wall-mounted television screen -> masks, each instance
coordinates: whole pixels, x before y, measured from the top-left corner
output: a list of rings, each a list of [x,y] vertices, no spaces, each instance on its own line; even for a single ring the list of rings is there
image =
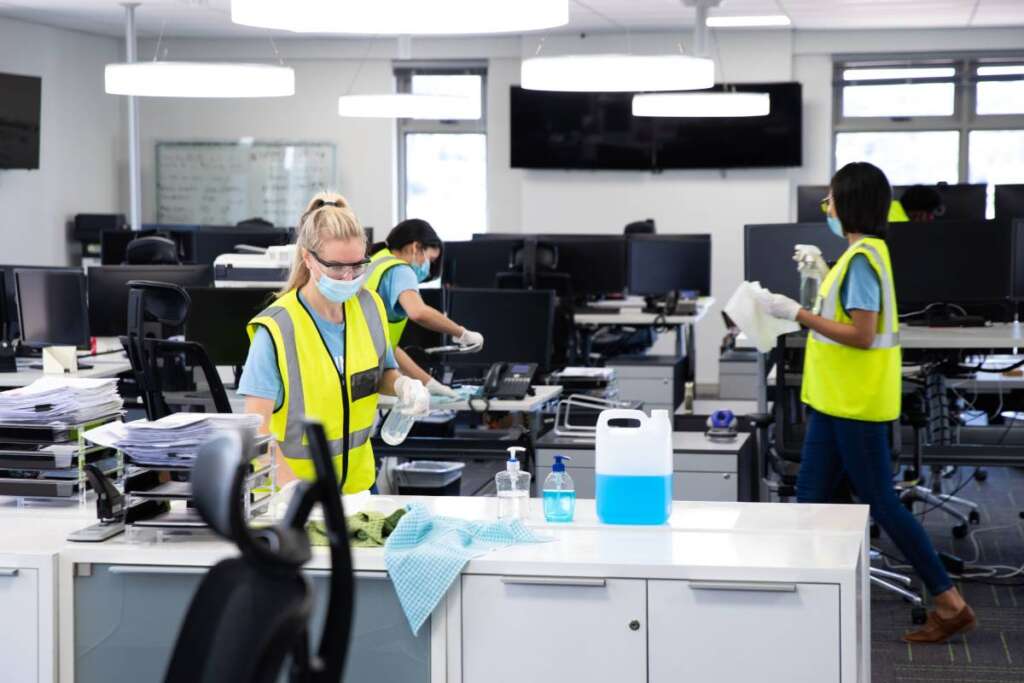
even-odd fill
[[[770,114],[764,117],[686,118],[633,117],[631,111],[632,93],[569,93],[525,90],[517,86],[511,88],[511,166],[525,168],[661,170],[666,169],[710,169],[799,166],[802,162],[802,96],[799,82],[748,84],[729,86],[739,92],[768,92],[771,100]]]
[[[35,169],[39,167],[40,121],[41,99],[41,78],[35,77],[0,73],[0,169]]]

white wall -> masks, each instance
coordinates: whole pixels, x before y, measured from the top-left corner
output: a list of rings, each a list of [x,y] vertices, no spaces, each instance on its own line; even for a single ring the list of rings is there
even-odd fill
[[[509,168],[508,88],[518,82],[519,60],[536,52],[540,38],[436,39],[414,41],[412,58],[421,59],[488,58],[488,218],[491,231],[618,232],[631,220],[652,217],[664,233],[711,233],[713,237],[713,293],[719,303],[698,333],[698,383],[717,384],[717,349],[723,330],[718,311],[743,277],[742,233],[745,223],[791,220],[795,215],[795,185],[825,183],[831,172],[832,54],[1018,49],[1024,44],[1022,28],[924,31],[722,31],[713,54],[719,64],[719,80],[734,82],[799,80],[803,85],[804,110],[803,167],[788,169],[710,171],[672,171],[656,174],[638,172],[530,171]],[[297,97],[280,101],[179,102],[150,100],[142,106],[144,214],[151,221],[154,203],[153,151],[156,140],[231,138],[250,135],[262,139],[333,140],[339,145],[339,189],[348,195],[366,224],[384,228],[394,223],[395,155],[393,122],[342,120],[335,115],[335,98],[346,90],[359,61],[369,54],[353,92],[385,91],[393,87],[391,62],[397,55],[393,41],[377,40],[368,51],[363,40],[279,40],[282,55],[297,71]],[[553,35],[543,39],[542,54],[633,50],[638,53],[663,53],[678,50],[679,33],[633,34],[630,46],[621,34]],[[170,41],[172,58],[266,60],[270,49],[265,41]],[[142,45],[143,56],[153,45]]]
[[[0,18],[0,72],[42,77],[40,164],[38,170],[0,170],[0,263],[59,265],[67,263],[66,224],[76,213],[108,213],[121,211],[117,166],[123,155],[121,100],[103,93],[103,65],[121,59],[121,44],[117,40]]]

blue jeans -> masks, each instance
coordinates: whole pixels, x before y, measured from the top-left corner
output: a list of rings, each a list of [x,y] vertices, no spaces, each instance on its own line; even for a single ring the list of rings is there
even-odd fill
[[[797,486],[797,500],[802,503],[830,503],[844,473],[861,503],[870,505],[870,513],[875,522],[885,531],[908,561],[915,569],[932,595],[937,595],[951,588],[953,584],[922,525],[901,503],[893,487],[889,424],[838,418],[810,410],[807,432],[803,446]]]

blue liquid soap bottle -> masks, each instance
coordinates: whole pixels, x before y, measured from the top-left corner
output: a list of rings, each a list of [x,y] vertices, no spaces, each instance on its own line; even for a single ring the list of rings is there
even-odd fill
[[[573,480],[565,470],[564,460],[572,459],[562,455],[555,455],[551,473],[546,477],[543,488],[543,502],[545,518],[548,522],[564,523],[573,521],[576,496]]]

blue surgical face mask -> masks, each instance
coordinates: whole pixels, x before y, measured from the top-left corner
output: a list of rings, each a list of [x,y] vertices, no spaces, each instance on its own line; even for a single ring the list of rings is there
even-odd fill
[[[841,222],[838,217],[830,216],[826,216],[827,224],[832,233],[841,238],[844,237],[842,226]]]
[[[417,277],[418,282],[423,283],[429,278],[430,272],[430,263],[429,259],[425,259],[423,263],[419,264],[413,264],[412,267]]]
[[[340,304],[345,302],[357,294],[365,280],[365,274],[358,277],[352,280],[339,280],[330,278],[322,273],[317,280],[316,285],[321,294],[331,302]]]

